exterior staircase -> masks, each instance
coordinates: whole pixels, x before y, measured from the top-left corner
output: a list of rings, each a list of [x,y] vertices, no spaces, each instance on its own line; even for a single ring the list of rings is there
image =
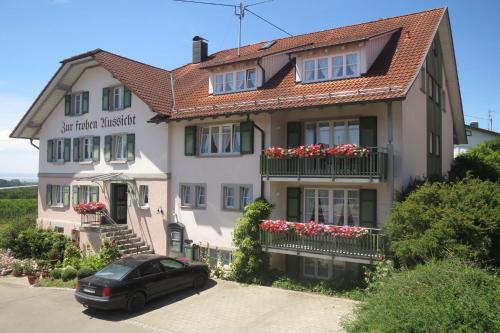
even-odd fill
[[[101,225],[101,232],[100,236],[102,241],[107,240],[116,242],[122,255],[147,254],[152,254],[155,252],[145,242],[124,224],[113,224],[111,225]]]

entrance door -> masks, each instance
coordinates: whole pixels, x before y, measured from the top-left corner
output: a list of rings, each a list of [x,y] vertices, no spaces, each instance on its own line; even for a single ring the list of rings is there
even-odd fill
[[[127,224],[127,184],[111,184],[112,192],[112,207],[111,216],[115,221],[116,223],[121,224]]]

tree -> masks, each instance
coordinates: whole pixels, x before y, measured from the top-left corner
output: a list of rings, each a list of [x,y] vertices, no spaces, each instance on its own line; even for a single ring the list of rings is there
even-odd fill
[[[401,264],[408,266],[413,266],[418,263],[424,262],[432,258],[444,258],[450,255],[468,259],[485,264],[500,265],[500,184],[472,178],[467,178],[455,183],[426,183],[408,196],[403,202],[396,203],[385,229],[390,241],[390,247]]]
[[[257,199],[246,206],[244,215],[237,220],[235,228],[233,232],[233,243],[237,249],[233,253],[233,259],[231,265],[231,278],[239,282],[254,283],[260,282],[263,275],[269,269],[269,255],[262,251],[260,240],[260,232],[259,225],[261,220],[268,219],[271,213],[273,206],[263,199]]]
[[[495,140],[484,142],[469,150],[465,153],[461,154],[456,157],[449,174],[451,180],[457,180],[465,178],[467,174],[480,179],[496,182],[500,182],[500,136],[495,139]]]

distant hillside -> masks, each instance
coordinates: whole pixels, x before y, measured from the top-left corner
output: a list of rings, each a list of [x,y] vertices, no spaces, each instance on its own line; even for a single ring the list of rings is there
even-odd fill
[[[18,179],[12,179],[8,180],[4,179],[0,179],[0,188],[9,187],[13,187],[27,185],[36,184],[36,182],[30,182],[22,181]]]
[[[7,188],[0,188],[0,199],[36,199],[38,194],[38,188],[39,187],[35,186],[34,187],[14,188],[11,189]]]

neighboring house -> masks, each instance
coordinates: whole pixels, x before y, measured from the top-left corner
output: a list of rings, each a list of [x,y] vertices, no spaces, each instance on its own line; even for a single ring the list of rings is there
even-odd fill
[[[171,71],[157,69],[98,49],[66,60],[14,131],[12,137],[40,139],[40,224],[46,226],[66,223],[69,228],[79,229],[80,219],[70,208],[74,192],[63,188],[61,193],[62,207],[48,205],[46,184],[69,186],[97,182],[103,189],[95,190],[110,209],[113,219],[118,219],[116,207],[123,207],[120,195],[106,195],[116,190],[117,184],[128,184],[125,207],[118,209],[128,214],[118,222],[123,222],[158,252],[178,256],[191,256],[198,247],[209,248],[211,257],[220,256],[228,263],[231,259],[231,233],[246,204],[261,196],[275,205],[271,218],[305,222],[312,220],[329,224],[362,226],[372,229],[364,241],[335,239],[323,240],[285,239],[262,233],[263,249],[272,253],[271,265],[295,275],[328,279],[340,270],[359,273],[359,264],[371,264],[381,252],[380,229],[389,215],[395,192],[405,187],[413,177],[447,173],[453,158],[453,143],[466,143],[460,92],[448,11],[444,8],[243,46],[239,58],[234,48],[209,55],[207,42],[198,36],[193,39],[193,62]],[[319,144],[330,147],[349,143],[367,147],[370,153],[361,158],[273,159],[262,154],[263,149],[273,146],[294,147],[305,144]],[[121,134],[135,134],[135,147],[125,153],[133,160],[113,163],[107,159],[106,136]],[[101,158],[87,163],[70,160],[74,153],[75,138],[96,137]],[[81,91],[83,101],[88,100],[88,113],[73,116],[72,106],[65,114],[65,103],[71,94],[72,105]],[[131,108],[127,98],[115,113],[105,109],[114,107],[115,90],[102,89],[121,85],[132,101]],[[94,128],[61,132],[62,124],[86,123],[86,118],[99,120]],[[141,185],[148,185],[148,207],[141,207]],[[101,118],[116,119],[116,125],[104,127]],[[135,116],[135,122],[131,127],[120,120]],[[46,154],[48,145],[53,147],[54,155]],[[124,137],[120,144],[128,147],[128,140]],[[111,142],[111,152],[115,151],[117,143]]]
[[[456,144],[454,150],[454,156],[456,157],[458,154],[467,152],[467,150],[474,147],[483,142],[488,141],[495,140],[500,134],[500,133],[480,128],[478,122],[471,122],[470,125],[465,125],[467,138],[467,143],[463,144]]]

